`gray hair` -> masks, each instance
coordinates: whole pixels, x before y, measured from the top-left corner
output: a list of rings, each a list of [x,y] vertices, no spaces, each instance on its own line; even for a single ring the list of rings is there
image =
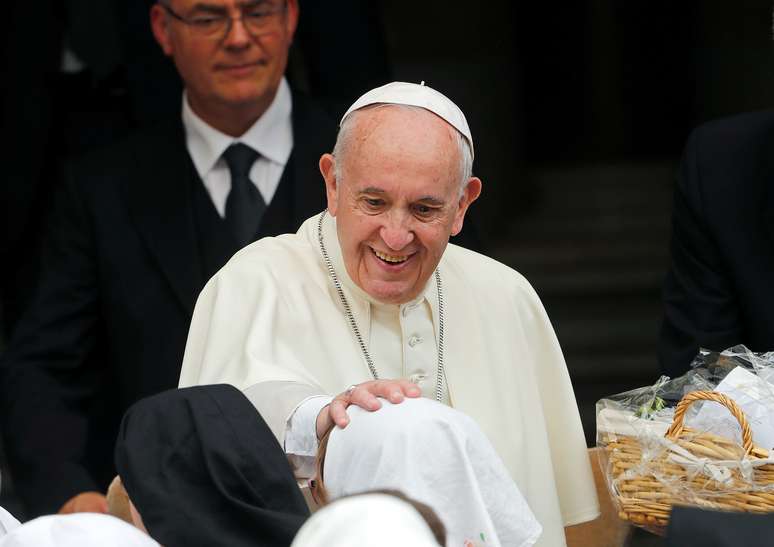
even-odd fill
[[[374,108],[387,107],[395,107],[415,112],[420,111],[427,111],[424,108],[412,105],[408,105],[387,103],[383,103],[366,107],[355,111],[348,115],[341,123],[338,133],[333,153],[336,160],[334,173],[337,180],[341,180],[342,174],[342,167],[344,155],[344,150],[348,148],[352,137],[353,120],[360,112]],[[452,127],[455,140],[459,149],[461,161],[460,162],[460,189],[459,194],[462,195],[472,174],[473,157],[471,147],[468,141],[457,129]]]

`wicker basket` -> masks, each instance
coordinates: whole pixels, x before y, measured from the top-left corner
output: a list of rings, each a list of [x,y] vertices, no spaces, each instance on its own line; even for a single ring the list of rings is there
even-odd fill
[[[745,479],[740,466],[716,466],[726,473],[722,480],[697,468],[674,462],[674,453],[663,444],[659,447],[643,446],[647,439],[607,433],[602,436],[601,443],[605,448],[601,456],[612,494],[618,503],[620,517],[660,535],[665,531],[672,505],[689,505],[711,509],[763,513],[774,511],[774,464],[768,463],[748,466]],[[744,414],[734,401],[722,394],[708,391],[696,391],[686,394],[676,407],[673,422],[664,437],[705,463],[736,461],[746,463],[768,458],[768,452],[753,445],[752,434]],[[732,440],[706,432],[699,432],[683,426],[687,408],[696,400],[715,401],[725,406],[735,417],[741,428],[742,446]]]

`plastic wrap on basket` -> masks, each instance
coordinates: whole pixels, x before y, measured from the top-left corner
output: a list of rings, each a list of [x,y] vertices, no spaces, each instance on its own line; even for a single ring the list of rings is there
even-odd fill
[[[600,462],[611,494],[622,518],[656,533],[664,533],[673,504],[688,505],[713,509],[762,513],[774,512],[774,451],[769,455],[774,447],[774,353],[754,354],[742,345],[719,353],[702,350],[694,361],[689,372],[678,378],[661,377],[654,385],[626,392],[600,400],[597,404],[597,445],[601,447]]]

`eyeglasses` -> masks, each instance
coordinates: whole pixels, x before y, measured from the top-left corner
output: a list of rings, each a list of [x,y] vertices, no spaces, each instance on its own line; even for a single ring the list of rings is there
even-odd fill
[[[263,1],[254,2],[241,6],[241,15],[232,18],[223,8],[215,7],[198,7],[196,14],[189,16],[181,16],[163,1],[158,2],[170,16],[188,26],[195,32],[203,37],[220,40],[226,37],[231,31],[235,20],[240,20],[249,34],[255,37],[272,32],[277,29],[288,5],[283,1],[281,5]]]

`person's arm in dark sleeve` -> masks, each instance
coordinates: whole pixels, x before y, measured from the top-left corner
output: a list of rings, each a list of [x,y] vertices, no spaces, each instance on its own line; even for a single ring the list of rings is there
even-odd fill
[[[77,493],[96,489],[97,485],[84,466],[89,428],[89,404],[100,384],[102,372],[86,365],[94,347],[98,322],[98,279],[91,220],[75,184],[69,180],[59,197],[42,257],[43,269],[41,280],[31,305],[22,318],[4,355],[0,367],[0,392],[2,408],[2,427],[8,459],[18,492],[32,516],[57,511],[64,502]]]
[[[728,270],[712,232],[713,217],[707,207],[707,193],[711,191],[711,172],[703,173],[702,167],[709,158],[702,154],[718,153],[714,150],[703,150],[701,146],[702,133],[700,129],[692,134],[686,147],[675,191],[671,245],[671,263],[663,286],[663,319],[658,348],[660,365],[664,373],[674,377],[685,373],[701,347],[719,351],[736,344],[741,338],[742,326],[738,304],[732,283],[728,277]]]

